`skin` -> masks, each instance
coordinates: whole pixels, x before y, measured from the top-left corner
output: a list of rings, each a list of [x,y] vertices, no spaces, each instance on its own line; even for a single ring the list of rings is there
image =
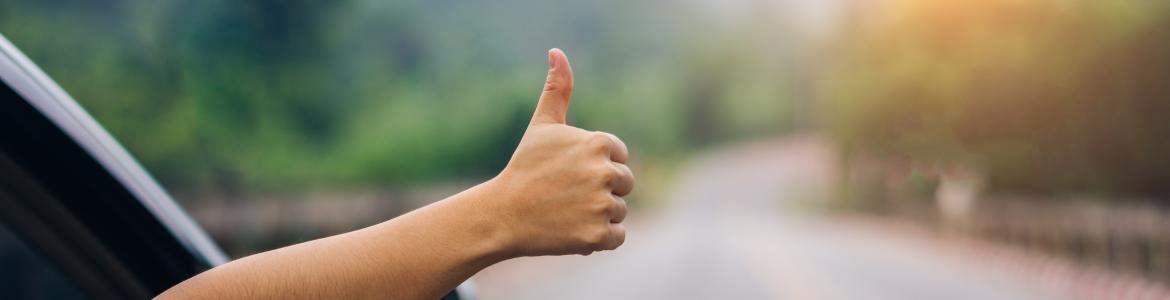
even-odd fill
[[[533,117],[519,145],[508,164],[496,177],[460,193],[398,217],[366,228],[253,255],[214,268],[178,284],[157,297],[161,299],[322,299],[388,298],[393,299],[437,299],[482,269],[508,259],[525,256],[580,254],[616,249],[625,241],[625,229],[622,222],[628,211],[623,197],[632,191],[635,179],[625,163],[628,158],[627,147],[613,134],[588,131],[565,124],[573,84],[572,71],[566,56],[560,49],[549,50],[549,69],[545,85]]]

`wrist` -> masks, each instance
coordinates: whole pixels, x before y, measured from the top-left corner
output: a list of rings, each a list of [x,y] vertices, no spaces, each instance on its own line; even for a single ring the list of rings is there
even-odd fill
[[[463,217],[463,232],[471,242],[467,245],[475,245],[470,247],[476,260],[484,262],[488,265],[516,257],[514,234],[508,224],[508,216],[500,213],[504,208],[500,207],[501,197],[506,197],[506,188],[497,177],[475,186],[448,199],[455,208]]]

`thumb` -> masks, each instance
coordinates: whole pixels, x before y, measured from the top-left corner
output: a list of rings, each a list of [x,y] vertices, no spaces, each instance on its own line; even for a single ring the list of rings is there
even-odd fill
[[[566,55],[562,50],[554,48],[549,51],[549,70],[543,90],[530,124],[556,123],[564,125],[573,87],[572,71]]]

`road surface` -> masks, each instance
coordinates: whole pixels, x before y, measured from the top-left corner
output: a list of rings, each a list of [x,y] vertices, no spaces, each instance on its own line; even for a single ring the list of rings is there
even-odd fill
[[[481,272],[475,279],[481,299],[931,299],[1068,299],[1049,285],[1031,284],[1000,269],[980,267],[982,263],[947,254],[948,247],[927,241],[908,242],[906,238],[806,212],[803,208],[824,199],[834,169],[832,157],[820,141],[811,137],[798,137],[738,146],[707,153],[684,168],[666,206],[654,214],[631,214],[627,243],[617,251],[580,256],[524,258],[505,262]]]

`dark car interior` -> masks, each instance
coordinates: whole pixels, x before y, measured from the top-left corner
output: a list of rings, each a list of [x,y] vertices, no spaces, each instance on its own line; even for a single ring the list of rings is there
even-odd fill
[[[75,102],[0,35],[0,117],[0,267],[0,299],[140,299],[149,298],[192,276],[226,261],[226,257],[145,171]],[[459,294],[453,291],[443,299],[459,299]]]
[[[93,298],[147,298],[211,266],[183,247],[123,184],[119,182],[85,150],[9,86],[0,86],[0,145],[0,218],[7,230],[2,247],[10,248],[17,239],[34,249],[80,289]]]

